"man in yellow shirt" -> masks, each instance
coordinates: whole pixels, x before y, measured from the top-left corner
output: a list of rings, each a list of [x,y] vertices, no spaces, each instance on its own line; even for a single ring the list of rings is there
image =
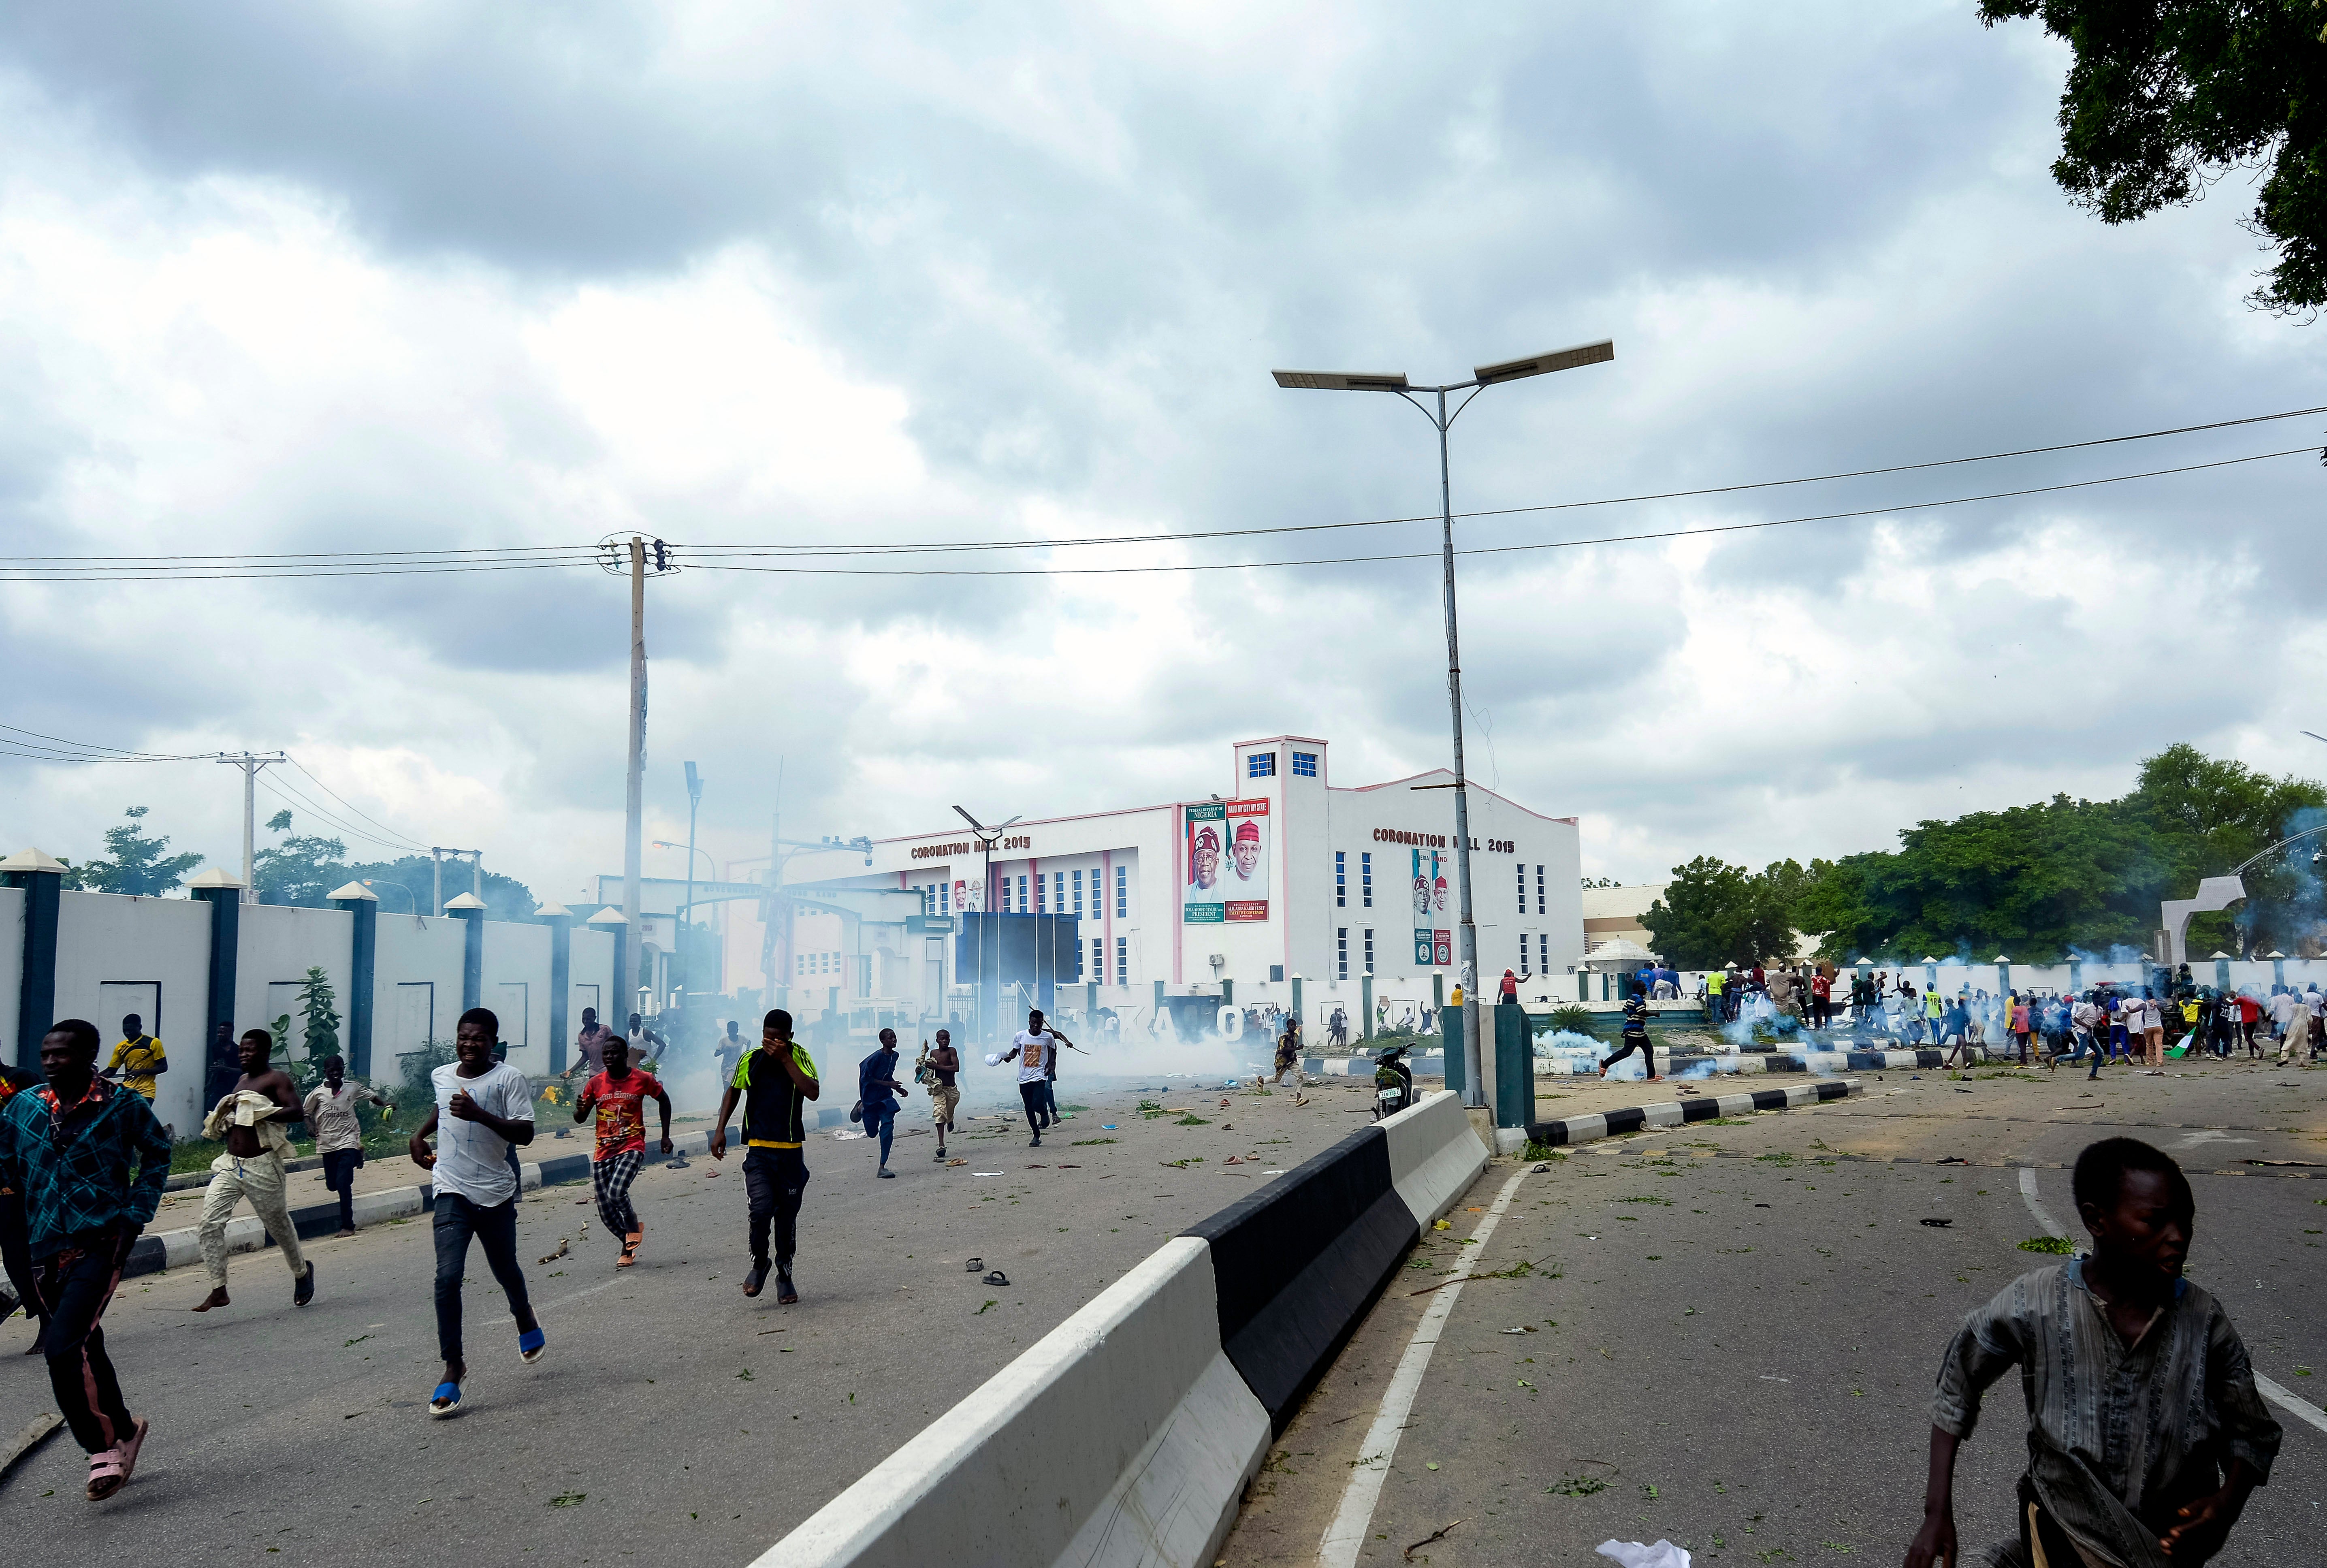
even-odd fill
[[[157,1095],[156,1078],[169,1069],[162,1041],[142,1032],[142,1018],[131,1013],[121,1020],[123,1038],[117,1045],[103,1076],[118,1078],[124,1086],[141,1095],[150,1105]]]
[[[755,1298],[764,1286],[772,1264],[780,1305],[799,1301],[791,1273],[802,1193],[809,1174],[804,1162],[805,1103],[820,1097],[820,1085],[811,1056],[793,1041],[790,1013],[778,1008],[765,1013],[761,1046],[742,1057],[732,1082],[724,1090],[707,1150],[715,1160],[724,1160],[727,1123],[742,1101],[743,1111],[744,1175],[749,1208],[752,1265],[743,1278],[743,1294]],[[774,1231],[774,1256],[770,1256],[771,1226]]]

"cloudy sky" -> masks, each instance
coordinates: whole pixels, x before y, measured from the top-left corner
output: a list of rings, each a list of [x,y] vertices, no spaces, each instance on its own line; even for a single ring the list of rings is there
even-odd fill
[[[2192,210],[2112,230],[2070,208],[2048,175],[2065,53],[2029,25],[1984,32],[1967,0],[1884,5],[789,6],[717,4],[218,4],[11,7],[0,25],[0,517],[20,558],[575,546],[637,529],[685,546],[1047,540],[1355,522],[1435,508],[1431,429],[1391,397],[1278,391],[1272,366],[1406,370],[1416,378],[1606,335],[1616,362],[1493,390],[1454,427],[1455,507],[1480,511],[1828,473],[2268,413],[2320,403],[2321,327],[2257,315],[2241,178]],[[2322,472],[2302,456],[2017,499],[1690,538],[1469,556],[1461,600],[1475,773],[1537,810],[1584,817],[1586,873],[1648,881],[1699,852],[1752,862],[1884,847],[1913,818],[2126,788],[2139,757],[2182,739],[2271,770],[2319,770],[2327,605],[2306,589]],[[890,834],[940,826],[955,800],[998,816],[1089,810],[1224,789],[1232,739],[1291,731],[1330,738],[1343,784],[1430,767],[1447,753],[1438,566],[1427,559],[1190,573],[1006,576],[689,572],[650,584],[650,836],[684,836],[684,759],[705,771],[704,842],[720,855],[762,853],[779,779],[788,833]],[[550,898],[621,863],[627,585],[589,566],[527,572],[0,585],[1,723],[86,743],[169,752],[282,747],[389,837],[472,846]],[[2321,418],[1832,484],[1465,521],[1472,549],[1894,507],[2317,445]],[[6,843],[81,857],[133,802],[182,846],[237,859],[240,781],[213,764],[61,767],[0,758]],[[1431,552],[1431,523],[1328,532],[857,560],[886,571],[1175,565]]]

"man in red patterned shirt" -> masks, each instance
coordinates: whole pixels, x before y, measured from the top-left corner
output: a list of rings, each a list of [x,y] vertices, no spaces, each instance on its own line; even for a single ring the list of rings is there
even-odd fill
[[[628,1041],[617,1035],[603,1042],[604,1069],[588,1080],[575,1107],[575,1121],[580,1124],[594,1110],[597,1117],[592,1170],[594,1192],[602,1222],[623,1241],[617,1267],[632,1267],[644,1232],[628,1195],[643,1161],[645,1132],[644,1103],[650,1098],[657,1102],[661,1118],[660,1151],[667,1155],[674,1149],[670,1134],[671,1104],[668,1092],[654,1076],[630,1067]]]

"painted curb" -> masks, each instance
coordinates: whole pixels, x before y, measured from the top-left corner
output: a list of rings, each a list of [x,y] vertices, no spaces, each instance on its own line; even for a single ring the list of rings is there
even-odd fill
[[[1767,1110],[1780,1110],[1843,1099],[1864,1093],[1864,1084],[1849,1079],[1827,1079],[1815,1083],[1628,1107],[1531,1125],[1526,1131],[1535,1143],[1559,1147],[1649,1128],[1667,1127]]]

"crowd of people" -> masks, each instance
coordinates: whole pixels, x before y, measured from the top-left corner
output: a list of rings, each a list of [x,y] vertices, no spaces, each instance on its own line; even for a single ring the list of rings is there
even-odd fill
[[[88,1498],[109,1498],[133,1477],[151,1422],[134,1414],[107,1348],[101,1321],[136,1245],[156,1214],[172,1167],[172,1141],[141,1085],[117,1077],[162,1071],[159,1041],[115,1057],[113,1075],[99,1070],[100,1033],[90,1022],[68,1018],[42,1036],[40,1077],[0,1070],[0,1248],[11,1290],[0,1293],[0,1321],[21,1305],[32,1318],[62,1419],[89,1457]],[[537,1364],[548,1350],[516,1249],[520,1150],[536,1139],[536,1087],[501,1058],[499,1018],[488,1008],[471,1008],[458,1022],[453,1059],[432,1071],[433,1105],[407,1146],[433,1189],[434,1294],[442,1374],[425,1405],[432,1417],[454,1414],[469,1397],[462,1285],[472,1241],[506,1300],[522,1363]],[[386,1099],[347,1078],[340,1058],[325,1061],[323,1080],[304,1097],[272,1059],[273,1038],[255,1029],[239,1040],[241,1073],[210,1107],[204,1131],[220,1142],[198,1232],[211,1289],[193,1311],[228,1307],[226,1224],[237,1203],[248,1199],[278,1247],[301,1309],[317,1300],[316,1268],[302,1251],[284,1192],[290,1127],[312,1123],[346,1234],[351,1233],[350,1178],[363,1149],[358,1107]],[[715,1047],[725,1086],[707,1153],[722,1162],[739,1112],[751,1263],[742,1293],[757,1297],[773,1276],[779,1303],[794,1303],[798,1219],[807,1182],[807,1105],[823,1093],[814,1059],[794,1039],[790,1013],[769,1010],[756,1049],[746,1049],[734,1023]],[[671,1153],[669,1093],[624,1038],[585,1013],[574,1121],[596,1123],[590,1163],[599,1218],[621,1246],[616,1268],[633,1266],[645,1233],[629,1192],[645,1158],[648,1105],[659,1112],[659,1149]],[[1014,1062],[1033,1144],[1061,1118],[1056,1096],[1059,1052],[1074,1047],[1036,1011],[995,1065]],[[897,1103],[905,1094],[893,1030],[882,1030],[876,1050],[859,1065],[856,1116],[880,1143],[879,1177],[885,1178]],[[911,1073],[930,1095],[941,1161],[958,1103],[959,1055],[941,1029]]]

